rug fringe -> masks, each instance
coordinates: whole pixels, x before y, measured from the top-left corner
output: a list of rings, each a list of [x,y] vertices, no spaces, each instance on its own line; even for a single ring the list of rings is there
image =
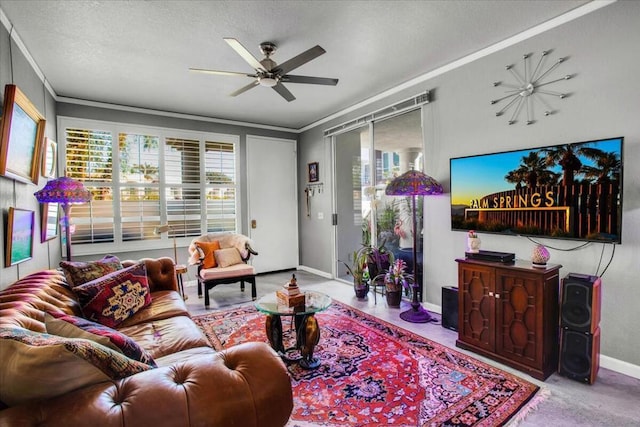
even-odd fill
[[[524,419],[528,414],[537,409],[540,403],[541,403],[551,396],[551,392],[548,388],[540,387],[540,388],[533,398],[526,403],[523,408],[516,413],[506,424],[507,427],[517,427]]]

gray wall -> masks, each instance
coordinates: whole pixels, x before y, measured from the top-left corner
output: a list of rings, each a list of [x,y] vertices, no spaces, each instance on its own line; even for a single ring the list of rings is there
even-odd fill
[[[602,354],[640,367],[640,329],[635,326],[639,322],[640,286],[638,275],[640,260],[640,178],[637,166],[640,162],[640,85],[638,79],[640,60],[637,54],[640,43],[640,2],[619,2],[459,68],[370,106],[305,132],[299,138],[299,176],[304,178],[303,167],[309,161],[330,162],[321,131],[358,116],[429,89],[433,90],[434,100],[425,109],[424,121],[427,140],[425,170],[449,189],[449,158],[454,157],[620,136],[625,136],[624,157],[623,244],[615,246],[615,257],[603,278],[602,311]],[[564,55],[569,59],[559,67],[559,75],[576,74],[574,79],[556,85],[572,93],[564,100],[552,99],[548,100],[559,112],[528,126],[521,123],[509,126],[506,117],[495,117],[496,108],[488,103],[502,92],[491,85],[495,81],[514,82],[503,66],[520,62],[524,53],[539,53],[553,48],[552,60]],[[455,258],[464,256],[466,233],[450,231],[449,195],[425,198],[425,302],[437,306],[441,305],[441,287],[458,283]],[[301,264],[320,271],[331,272],[331,242],[332,228],[328,214],[323,221],[313,217],[307,218],[300,212]],[[602,244],[593,244],[571,253],[551,249],[551,263],[562,264],[561,277],[570,272],[595,274],[603,248]],[[514,252],[519,259],[529,260],[533,245],[527,238],[481,234],[483,249]],[[564,249],[575,248],[580,243],[563,240],[540,239],[547,244]],[[315,208],[330,212],[330,197],[314,199]],[[605,244],[603,266],[608,260],[614,246]]]
[[[60,241],[59,237],[43,243],[40,242],[40,206],[33,194],[46,184],[46,178],[40,176],[38,185],[19,182],[0,176],[0,209],[2,213],[2,225],[0,229],[0,290],[19,278],[36,271],[57,265],[61,255]],[[56,139],[56,106],[53,98],[14,42],[10,41],[9,34],[4,27],[0,25],[0,87],[3,94],[5,85],[14,83],[46,118],[46,127],[45,136]],[[35,222],[33,256],[31,260],[9,267],[5,267],[5,235],[9,207],[31,210],[35,211]],[[4,99],[0,98],[0,104]]]

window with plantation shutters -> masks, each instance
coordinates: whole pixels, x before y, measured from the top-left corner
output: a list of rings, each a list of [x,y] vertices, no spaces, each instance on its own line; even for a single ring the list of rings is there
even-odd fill
[[[124,133],[119,133],[119,172],[120,218],[122,242],[155,239],[159,238],[154,233],[155,228],[160,225],[161,209],[159,185],[160,158],[159,154],[160,144],[160,138],[155,135]]]
[[[197,236],[201,234],[202,205],[202,193],[201,176],[200,145],[200,140],[177,138],[167,138],[165,145],[165,170],[167,187],[165,189],[165,195],[167,207],[167,222],[171,226],[170,235],[177,237]]]
[[[160,128],[136,127],[130,125],[81,119],[61,118],[60,123],[64,133],[64,150],[68,176],[82,181],[93,195],[92,202],[73,206],[72,216],[74,252],[79,254],[102,253],[127,249],[136,250],[158,247],[158,241],[172,244],[174,237],[183,245],[198,235],[216,231],[237,231],[237,199],[239,186],[237,182],[237,136],[200,133]],[[160,224],[170,224],[170,232],[163,235],[154,234]]]
[[[207,232],[231,231],[235,230],[236,206],[236,188],[235,155],[233,144],[205,141],[205,177]]]
[[[77,244],[103,242],[114,242],[114,208],[113,203],[114,197],[113,178],[113,135],[108,131],[96,129],[66,128],[65,132],[66,150],[66,175],[82,182],[92,194],[92,202],[84,204],[74,205],[72,209],[72,232],[72,243]]]

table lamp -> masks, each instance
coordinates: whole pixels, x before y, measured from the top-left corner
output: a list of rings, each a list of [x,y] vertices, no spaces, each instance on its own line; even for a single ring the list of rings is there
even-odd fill
[[[65,229],[66,249],[67,260],[71,261],[70,217],[71,205],[89,202],[91,199],[91,194],[81,182],[65,176],[63,176],[47,182],[44,188],[33,194],[40,203],[59,203],[63,210],[63,221]]]

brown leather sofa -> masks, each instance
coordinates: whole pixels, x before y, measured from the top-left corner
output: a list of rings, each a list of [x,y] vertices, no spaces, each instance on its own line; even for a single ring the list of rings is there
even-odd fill
[[[284,364],[266,343],[246,343],[218,352],[213,349],[190,317],[178,292],[173,262],[170,258],[144,259],[153,302],[116,328],[132,338],[153,355],[158,367],[123,378],[97,383],[56,396],[25,403],[0,410],[0,426],[173,426],[282,426],[286,424],[293,408],[291,382]],[[64,274],[57,270],[45,270],[25,277],[0,292],[0,327],[22,328],[45,333],[44,310],[58,309],[77,316],[82,315],[77,300],[67,285]]]

